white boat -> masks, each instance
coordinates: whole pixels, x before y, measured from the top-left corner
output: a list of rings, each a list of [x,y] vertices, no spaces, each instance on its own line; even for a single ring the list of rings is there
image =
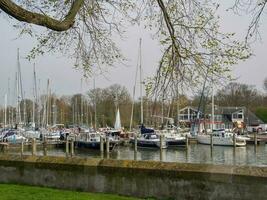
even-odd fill
[[[61,135],[61,132],[59,131],[53,131],[55,132],[50,132],[46,134],[45,135],[46,139],[51,140],[59,140]]]
[[[28,131],[25,131],[23,135],[27,138],[31,138],[40,139],[40,131],[30,130],[26,130]]]
[[[186,145],[186,137],[181,135],[180,133],[175,130],[168,130],[166,131],[161,131],[161,134],[163,134],[166,142],[166,144],[168,147],[177,146]]]
[[[211,143],[211,134],[212,134],[213,145],[224,146],[234,146],[234,134],[235,134],[236,145],[237,147],[246,146],[246,138],[238,136],[235,133],[230,132],[226,132],[223,130],[220,131],[214,131],[214,132],[210,134],[197,135],[197,141],[199,142],[197,143],[210,145]]]
[[[142,134],[141,137],[137,138],[137,145],[138,147],[149,148],[160,148],[161,145],[160,144],[161,140],[160,142],[160,136],[154,133],[150,133],[146,134]],[[162,148],[167,148],[167,144],[165,140],[164,139],[162,146]]]
[[[27,140],[26,138],[20,135],[18,135],[16,131],[10,130],[6,132],[5,132],[3,136],[2,134],[1,140],[11,143],[19,143],[26,142]]]

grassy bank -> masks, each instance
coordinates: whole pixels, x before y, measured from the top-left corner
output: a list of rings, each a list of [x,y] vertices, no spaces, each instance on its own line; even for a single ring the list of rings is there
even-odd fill
[[[0,192],[1,190],[0,199],[3,200],[136,200],[136,198],[125,197],[116,195],[103,194],[99,193],[91,193],[79,192],[62,190],[47,188],[20,185],[4,184],[0,184]]]

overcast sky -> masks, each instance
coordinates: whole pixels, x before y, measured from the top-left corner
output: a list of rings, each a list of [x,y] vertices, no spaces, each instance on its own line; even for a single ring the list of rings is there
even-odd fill
[[[61,55],[46,55],[42,57],[38,57],[35,61],[29,62],[24,58],[33,46],[35,41],[31,38],[27,37],[16,39],[18,32],[12,26],[14,21],[8,20],[1,13],[0,18],[1,29],[0,30],[0,67],[1,71],[0,76],[0,103],[3,103],[3,95],[7,92],[8,84],[8,77],[11,81],[11,94],[14,94],[14,80],[16,68],[16,49],[20,47],[21,57],[21,63],[23,83],[23,87],[26,92],[26,97],[31,97],[33,84],[33,62],[36,63],[37,78],[41,79],[41,88],[42,92],[46,86],[46,81],[49,77],[52,82],[52,91],[60,95],[65,94],[72,94],[80,92],[80,81],[82,73],[73,68],[73,61]],[[154,73],[161,55],[161,51],[158,42],[151,39],[152,32],[142,29],[142,27],[129,27],[124,40],[117,42],[127,60],[127,66],[121,65],[110,68],[109,72],[103,76],[96,77],[96,87],[106,87],[112,84],[117,83],[126,86],[131,93],[133,88],[135,69],[137,61],[138,45],[138,41],[141,36],[142,40],[142,51],[144,75],[148,76]],[[266,13],[262,18],[262,23],[260,29],[262,40],[252,44],[254,56],[247,61],[235,66],[233,72],[238,81],[256,86],[258,89],[262,90],[263,80],[267,75],[267,68],[266,64],[267,58],[266,54],[267,34],[267,22]],[[221,22],[221,29],[226,32],[237,32],[237,37],[243,40],[250,20],[249,16],[238,16],[225,11],[233,1],[222,1],[225,5],[220,6]],[[93,81],[90,78],[83,87],[84,91],[92,88]]]

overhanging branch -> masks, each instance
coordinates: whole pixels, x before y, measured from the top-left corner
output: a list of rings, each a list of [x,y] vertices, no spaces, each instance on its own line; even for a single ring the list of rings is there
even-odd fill
[[[55,31],[65,31],[72,27],[75,21],[75,17],[80,9],[84,2],[84,0],[76,0],[73,2],[71,7],[69,11],[63,20],[58,20],[53,18],[46,15],[41,14],[29,11],[14,3],[13,1],[9,0],[0,0],[0,9],[1,9],[9,15],[15,18],[20,21],[38,25],[43,26]]]

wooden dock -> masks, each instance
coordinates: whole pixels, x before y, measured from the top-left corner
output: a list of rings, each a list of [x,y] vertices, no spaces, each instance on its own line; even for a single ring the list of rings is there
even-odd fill
[[[267,134],[257,134],[256,136],[257,144],[266,144],[267,142]],[[251,139],[246,142],[249,144],[255,144],[255,136],[254,134],[250,134],[247,136]]]
[[[4,151],[9,148],[9,143],[4,142],[0,142],[0,150],[3,151]]]

